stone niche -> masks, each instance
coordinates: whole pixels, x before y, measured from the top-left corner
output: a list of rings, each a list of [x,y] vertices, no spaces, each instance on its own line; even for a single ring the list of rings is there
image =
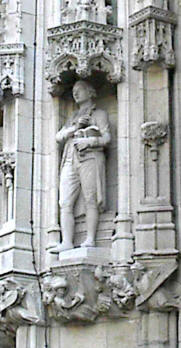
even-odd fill
[[[54,27],[48,29],[48,41],[46,67],[45,69],[48,82],[48,87],[54,101],[59,105],[55,114],[57,127],[56,131],[61,128],[70,120],[72,115],[78,111],[72,96],[72,89],[76,81],[83,80],[91,84],[96,91],[96,108],[108,113],[110,126],[111,140],[110,144],[105,149],[106,171],[106,207],[104,211],[100,213],[96,237],[95,246],[101,248],[111,249],[112,245],[112,238],[115,228],[114,220],[117,212],[117,194],[118,190],[117,173],[117,99],[116,84],[122,80],[123,74],[123,63],[122,40],[123,32],[121,28],[111,25],[107,25],[108,17],[112,12],[112,8],[110,2],[100,1],[63,1],[61,11],[61,25]],[[78,248],[85,239],[86,233],[85,211],[81,211],[80,207],[85,205],[80,194],[75,206],[75,223],[74,246]],[[55,243],[55,238],[53,237],[53,232],[49,230],[49,242],[48,251]],[[60,162],[60,151],[56,156],[56,161]],[[57,173],[58,178],[61,173]]]
[[[108,113],[110,126],[111,137],[111,141],[105,150],[106,172],[106,203],[105,210],[99,214],[99,222],[96,237],[96,247],[103,248],[107,248],[111,249],[112,245],[112,238],[115,228],[114,220],[117,212],[117,193],[118,189],[117,172],[117,108],[116,91],[114,87],[106,81],[104,75],[98,75],[98,78],[94,75],[89,81],[96,89],[97,94],[96,103],[96,108],[104,110]],[[77,108],[75,102],[72,97],[72,87],[76,80],[71,78],[71,87],[65,87],[65,90],[61,97],[54,97],[58,100],[59,106],[59,112],[56,116],[58,126],[57,131],[62,128],[71,117],[73,113],[77,111]],[[75,226],[74,245],[77,249],[86,237],[85,206],[84,199],[81,192],[74,209],[75,215]],[[57,162],[61,162],[61,153],[62,149],[59,145],[60,152],[59,150],[57,154]],[[57,178],[61,175],[58,169]],[[54,244],[51,240],[50,246]],[[58,185],[57,187],[57,193],[58,191]],[[59,231],[56,233],[59,235]],[[56,203],[58,206],[58,201]]]

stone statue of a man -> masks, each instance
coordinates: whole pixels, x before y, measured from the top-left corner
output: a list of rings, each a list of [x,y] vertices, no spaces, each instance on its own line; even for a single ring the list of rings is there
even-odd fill
[[[107,113],[103,110],[97,109],[93,101],[96,96],[96,90],[87,82],[81,80],[76,82],[73,88],[73,96],[75,101],[79,106],[79,110],[73,114],[62,129],[56,134],[56,141],[64,145],[61,167],[60,180],[60,198],[61,220],[62,243],[57,245],[53,252],[68,250],[73,248],[74,228],[74,207],[81,190],[85,201],[87,237],[80,247],[95,247],[95,239],[99,216],[99,212],[104,210],[105,202],[105,162],[104,149],[109,143],[111,139],[109,122]]]

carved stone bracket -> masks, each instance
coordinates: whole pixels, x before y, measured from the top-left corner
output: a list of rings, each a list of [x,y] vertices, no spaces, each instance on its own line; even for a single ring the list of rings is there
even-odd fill
[[[135,307],[139,310],[144,311],[154,311],[167,312],[174,309],[179,311],[181,304],[180,287],[173,285],[169,278],[176,270],[178,266],[175,259],[171,259],[166,262],[163,260],[159,263],[154,260],[150,261],[146,265],[136,261],[133,266],[125,268],[115,264],[92,266],[88,264],[81,265],[74,264],[53,268],[51,272],[43,276],[42,283],[43,301],[48,310],[49,320],[53,319],[65,323],[76,321],[88,323],[95,322],[99,317],[110,318],[114,318],[129,317],[130,313]]]
[[[176,22],[176,15],[170,11],[166,10],[167,9],[152,6],[148,6],[130,16],[130,27],[132,28],[134,44],[132,55],[132,67],[137,70],[142,70],[146,68],[151,64],[156,63],[160,63],[166,68],[173,68],[175,64],[175,58],[173,46],[173,29]]]
[[[35,301],[30,300],[30,293],[18,282],[13,279],[9,278],[8,279],[0,280],[0,328],[3,329],[9,333],[14,334],[18,326],[25,324],[36,324],[40,323],[40,318],[34,313]]]
[[[76,266],[58,272],[49,274],[44,277],[42,288],[44,293],[43,300],[48,309],[49,317],[62,322],[70,322],[76,320],[84,322],[93,322],[100,316],[115,318],[123,317],[128,315],[128,311],[132,309],[134,305],[135,293],[133,288],[126,275],[117,273],[113,268],[99,266],[92,268],[88,265],[83,268],[78,270]]]
[[[2,91],[5,91],[10,90],[13,95],[17,95],[25,93],[24,92],[24,62],[25,46],[23,43],[19,43],[7,44],[3,43],[5,44],[0,44],[0,82]]]
[[[54,28],[48,30],[48,44],[49,44],[47,56],[46,73],[46,78],[51,84],[50,92],[53,92],[58,83],[63,83],[62,75],[63,77],[69,72],[74,72],[83,79],[90,76],[93,71],[97,71],[104,72],[110,82],[115,83],[119,82],[121,80],[123,72],[123,62],[121,42],[122,34],[122,30],[118,28],[107,25],[100,24],[87,21],[82,21],[70,24],[67,24]]]

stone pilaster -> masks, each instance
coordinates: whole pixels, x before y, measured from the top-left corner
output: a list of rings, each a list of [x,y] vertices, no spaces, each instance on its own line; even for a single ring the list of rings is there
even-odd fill
[[[13,178],[8,177],[8,180],[4,180],[5,193],[3,199],[3,204],[9,216],[4,218],[1,233],[1,251],[0,249],[1,261],[0,272],[3,274],[14,271],[34,274],[34,268],[32,262],[32,245],[30,220],[31,212],[31,191],[32,169],[32,135],[33,101],[33,74],[34,66],[33,62],[34,52],[34,28],[35,12],[34,0],[30,5],[23,1],[15,0],[6,2],[6,30],[4,36],[4,42],[0,44],[0,77],[1,87],[4,93],[3,121],[3,153],[13,153],[16,162],[16,166],[13,170]],[[30,24],[32,29],[31,31],[27,30],[26,26],[21,26],[26,22]],[[22,268],[22,257],[25,261]],[[25,133],[28,128],[26,136]]]
[[[159,255],[166,253],[172,257],[176,253],[175,236],[175,227],[172,216],[173,208],[171,205],[170,170],[170,145],[169,122],[169,89],[168,74],[166,70],[162,70],[155,66],[143,75],[144,83],[144,121],[141,127],[140,147],[141,151],[140,196],[140,208],[138,211],[138,224],[136,228],[136,255],[151,254]],[[157,111],[154,110],[153,99],[157,107]],[[162,99],[162,106],[159,104]]]
[[[167,69],[173,67],[175,62],[173,47],[173,35],[172,30],[176,20],[175,14],[168,10],[168,1],[142,1],[136,3],[136,12],[130,16],[130,25],[132,29],[134,45],[132,67],[137,70],[143,70],[143,83],[142,87],[143,99],[143,115],[140,133],[140,166],[141,168],[139,181],[140,191],[140,207],[138,210],[138,224],[136,228],[135,243],[136,248],[135,255],[149,254],[160,255],[165,253],[170,255],[171,259],[176,254],[175,235],[175,226],[173,222],[171,200],[170,161],[171,142],[170,141],[170,116],[169,93],[169,77]]]

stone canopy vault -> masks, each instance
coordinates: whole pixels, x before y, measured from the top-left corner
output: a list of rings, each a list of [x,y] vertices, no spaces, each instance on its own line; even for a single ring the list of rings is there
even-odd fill
[[[180,348],[181,281],[180,276],[180,216],[181,194],[180,138],[181,4],[179,0],[32,0],[0,0],[0,7],[0,342],[0,348],[67,348],[73,344],[75,348],[115,348]]]

